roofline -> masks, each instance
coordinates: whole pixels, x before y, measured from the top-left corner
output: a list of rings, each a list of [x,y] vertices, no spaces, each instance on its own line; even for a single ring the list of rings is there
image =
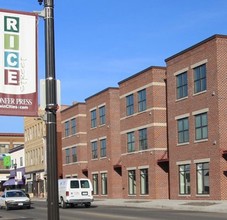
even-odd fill
[[[119,82],[118,81],[118,85],[119,85],[125,82],[126,81],[127,81],[145,72],[152,69],[166,69],[166,67],[162,66],[151,66],[141,71],[136,73],[129,77]]]
[[[182,52],[176,53],[176,54],[169,57],[165,59],[165,62],[167,62],[172,59],[183,54],[184,53],[185,53],[197,47],[210,41],[216,38],[227,38],[227,35],[226,35],[217,34],[213,35],[210,37],[192,46],[186,49],[181,51]]]
[[[0,137],[2,137],[5,136],[3,137],[9,136],[20,137],[24,137],[24,133],[0,133]]]
[[[119,90],[119,88],[117,87],[107,87],[106,89],[102,90],[99,92],[85,99],[86,102],[87,100],[92,98],[100,94],[112,89]]]
[[[66,108],[60,111],[61,113],[66,111],[80,104],[81,105],[85,105],[85,102],[78,102],[74,103],[70,106],[69,106]]]
[[[24,148],[24,144],[23,144],[21,145],[20,145],[14,148],[10,149],[9,148],[9,153],[17,152],[17,151],[25,149]]]

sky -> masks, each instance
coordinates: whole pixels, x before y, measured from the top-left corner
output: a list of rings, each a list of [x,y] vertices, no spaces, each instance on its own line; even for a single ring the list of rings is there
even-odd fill
[[[55,42],[55,69],[56,79],[61,80],[61,104],[70,105],[75,101],[82,102],[87,98],[109,87],[118,87],[118,82],[123,80],[150,66],[165,66],[165,59],[211,36],[215,34],[222,34],[227,35],[227,0],[221,0],[133,0],[54,0],[54,20]],[[26,12],[41,11],[44,6],[38,4],[38,0],[0,0],[0,8]],[[38,27],[38,79],[45,79],[45,57],[44,20],[40,17]],[[5,116],[0,116],[0,133],[24,133],[23,117]]]

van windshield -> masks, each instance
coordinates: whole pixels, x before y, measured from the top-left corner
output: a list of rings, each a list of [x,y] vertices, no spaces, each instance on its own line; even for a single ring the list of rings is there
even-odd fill
[[[74,180],[70,181],[70,188],[79,188],[79,181],[77,180]]]
[[[89,188],[89,182],[86,180],[81,180],[81,188]]]

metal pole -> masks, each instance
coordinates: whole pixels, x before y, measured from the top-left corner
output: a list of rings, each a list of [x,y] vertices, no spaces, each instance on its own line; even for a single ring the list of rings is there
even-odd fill
[[[45,16],[44,18],[45,22],[45,52],[46,74],[46,112],[47,116],[46,129],[47,135],[46,139],[47,149],[47,189],[48,193],[47,197],[48,203],[48,220],[59,220],[59,215],[58,192],[58,177],[57,154],[57,147],[56,114],[57,109],[56,96],[56,90],[55,67],[55,55],[54,32],[54,5],[53,0],[44,0],[44,4]]]

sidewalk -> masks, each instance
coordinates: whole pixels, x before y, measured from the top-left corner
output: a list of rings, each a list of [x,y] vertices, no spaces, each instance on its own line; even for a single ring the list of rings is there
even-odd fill
[[[169,209],[174,210],[181,210],[209,212],[227,213],[227,200],[222,201],[204,200],[166,200],[168,199],[160,200],[148,200],[128,199],[95,199],[95,201],[91,204],[96,206],[101,205],[111,205],[128,207],[147,208]]]
[[[107,199],[105,198],[101,199],[97,199],[95,198],[93,204],[92,202],[92,206],[100,206],[98,205],[113,206],[133,207],[142,208],[152,208],[174,210],[194,211],[205,212],[227,213],[227,200],[218,201],[210,200],[170,200],[166,199],[160,200],[151,200],[129,199]],[[46,199],[32,198],[32,201],[46,201]]]

